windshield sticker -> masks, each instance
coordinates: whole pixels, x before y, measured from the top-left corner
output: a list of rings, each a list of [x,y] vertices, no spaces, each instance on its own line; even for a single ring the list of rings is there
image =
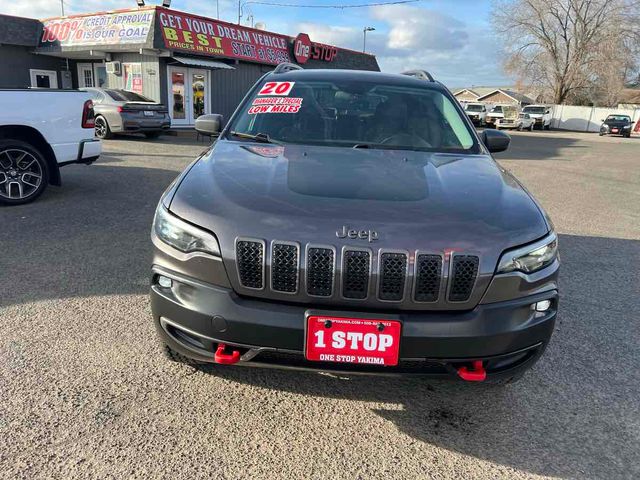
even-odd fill
[[[247,113],[251,115],[255,114],[274,113],[298,113],[302,104],[303,98],[296,98],[269,97],[265,98],[255,98]]]
[[[267,82],[258,93],[259,96],[266,95],[271,95],[288,96],[295,83],[296,82]]]

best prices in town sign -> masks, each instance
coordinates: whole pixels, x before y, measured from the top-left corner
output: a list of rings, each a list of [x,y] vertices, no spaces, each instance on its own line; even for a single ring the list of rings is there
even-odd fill
[[[87,16],[80,16],[48,19],[43,21],[43,32],[40,45],[44,47],[49,45],[68,46],[116,45],[131,44],[142,44],[146,42],[153,24],[154,10],[140,10],[138,11],[112,12]]]
[[[259,30],[240,26],[206,18],[165,9],[157,7],[157,16],[165,47],[174,50],[179,50],[200,55],[219,56],[276,65],[283,62],[290,62],[288,37]]]

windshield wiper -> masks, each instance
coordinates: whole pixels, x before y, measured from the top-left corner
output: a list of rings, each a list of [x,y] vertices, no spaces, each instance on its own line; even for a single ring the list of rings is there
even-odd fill
[[[280,144],[280,143],[270,138],[268,134],[264,133],[251,134],[240,132],[232,131],[228,134],[241,138],[250,139],[260,143]]]

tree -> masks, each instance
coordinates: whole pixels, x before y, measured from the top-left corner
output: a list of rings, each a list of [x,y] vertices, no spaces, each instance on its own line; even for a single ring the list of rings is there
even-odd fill
[[[602,95],[611,103],[627,81],[637,73],[640,50],[640,0],[495,0],[493,14],[493,23],[506,48],[505,70],[535,87],[544,87],[554,103],[560,104],[573,98]]]

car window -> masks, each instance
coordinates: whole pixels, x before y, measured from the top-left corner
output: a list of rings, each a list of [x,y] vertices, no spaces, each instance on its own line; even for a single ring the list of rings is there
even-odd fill
[[[492,108],[491,113],[501,113],[503,112],[502,107],[503,106],[496,106]]]
[[[466,111],[476,112],[480,112],[483,111],[483,107],[480,105],[467,105]]]
[[[525,107],[524,107],[523,111],[527,113],[540,114],[545,114],[546,108],[544,107],[537,107],[527,106]]]
[[[630,122],[631,120],[629,116],[621,115],[609,115],[606,120],[609,121],[613,121]]]
[[[337,81],[307,81],[275,82],[270,79],[257,88],[241,107],[238,114],[232,121],[229,130],[253,135],[261,133],[278,142],[352,147],[356,145],[371,148],[392,148],[433,151],[478,151],[478,147],[462,113],[449,98],[437,89],[401,86],[360,80]]]
[[[113,100],[120,101],[150,102],[154,101],[137,93],[120,89],[106,89],[105,91]]]

